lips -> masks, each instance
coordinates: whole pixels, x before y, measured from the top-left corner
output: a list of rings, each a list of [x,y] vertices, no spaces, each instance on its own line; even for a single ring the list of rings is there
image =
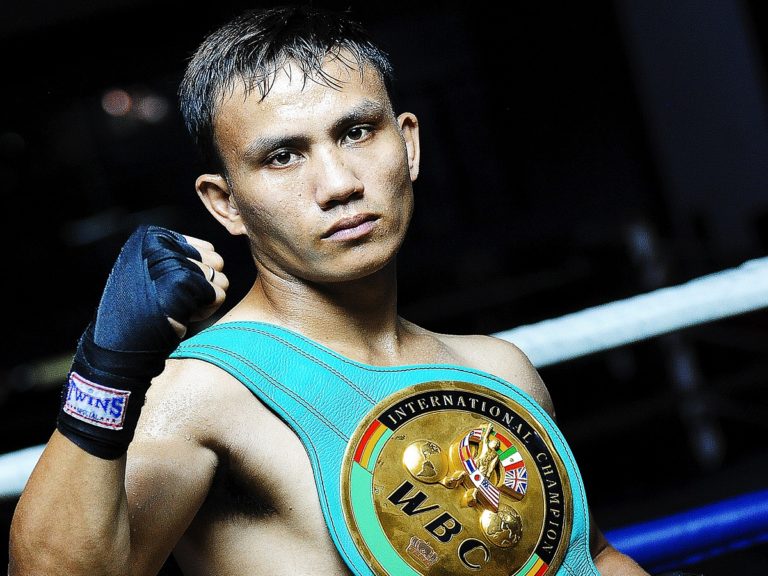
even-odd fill
[[[358,214],[353,216],[340,219],[329,228],[321,238],[326,239],[343,240],[359,238],[369,233],[374,227],[378,217],[371,214]]]

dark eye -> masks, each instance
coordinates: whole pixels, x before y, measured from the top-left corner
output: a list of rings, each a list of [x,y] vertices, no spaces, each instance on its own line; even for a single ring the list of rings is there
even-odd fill
[[[280,151],[273,155],[269,159],[269,163],[276,166],[285,166],[290,164],[295,158],[295,154],[289,151]]]
[[[347,140],[354,142],[358,142],[364,140],[371,132],[371,128],[366,126],[357,126],[350,129],[347,133]]]

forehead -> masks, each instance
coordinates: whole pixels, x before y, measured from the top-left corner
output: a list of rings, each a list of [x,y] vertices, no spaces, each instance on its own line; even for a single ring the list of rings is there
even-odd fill
[[[322,75],[306,76],[295,62],[290,61],[281,69],[276,72],[267,95],[263,99],[258,89],[247,90],[243,79],[238,80],[231,91],[222,97],[214,117],[214,135],[222,153],[226,155],[228,149],[241,147],[258,135],[265,133],[279,133],[304,129],[309,130],[321,128],[324,121],[330,123],[351,109],[366,101],[377,104],[383,109],[391,111],[391,105],[385,85],[379,73],[370,65],[361,69],[348,63],[328,58],[322,66]]]

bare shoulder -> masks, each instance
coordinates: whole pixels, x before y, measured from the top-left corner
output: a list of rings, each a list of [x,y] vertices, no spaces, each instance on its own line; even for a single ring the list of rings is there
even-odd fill
[[[243,403],[252,404],[252,394],[230,374],[208,362],[194,359],[169,359],[163,372],[153,382],[148,392],[136,439],[145,440],[156,438],[182,437],[214,449],[225,441],[230,425],[229,414],[242,412]]]
[[[448,349],[455,361],[463,365],[490,373],[507,381],[531,395],[550,415],[554,417],[554,407],[549,393],[539,374],[522,350],[510,342],[492,336],[482,335],[460,335],[434,334]]]
[[[229,374],[210,363],[193,359],[173,359],[167,361],[165,371],[151,383],[134,438],[129,448],[126,472],[126,480],[131,508],[138,517],[143,517],[149,510],[161,508],[170,514],[170,518],[183,523],[191,518],[188,514],[197,509],[205,497],[220,465],[230,465],[235,447],[243,445],[243,438],[251,438],[265,426],[267,409],[241,384]]]
[[[228,386],[224,372],[204,362],[184,359],[167,361],[165,370],[152,383],[147,393],[134,438],[129,448],[127,466],[127,482],[129,486],[140,486],[145,490],[147,485],[155,485],[157,477],[174,478],[183,485],[193,478],[197,478],[204,484],[197,488],[205,491],[204,485],[212,478],[223,453],[220,448],[226,444],[225,431],[217,421],[215,412],[219,405],[216,401],[217,397],[223,399],[222,404],[234,402],[225,398],[236,393],[236,388]],[[186,475],[184,479],[177,477],[183,469]]]
[[[228,446],[232,444],[235,432],[230,428],[231,420],[224,417],[227,412],[237,414],[233,407],[240,401],[240,395],[247,392],[242,385],[235,386],[227,374],[214,366],[197,360],[168,360],[165,371],[154,380],[148,391],[134,439],[128,450],[125,482],[132,525],[131,538],[138,555],[135,561],[136,573],[156,573],[207,497],[218,469],[228,462]]]

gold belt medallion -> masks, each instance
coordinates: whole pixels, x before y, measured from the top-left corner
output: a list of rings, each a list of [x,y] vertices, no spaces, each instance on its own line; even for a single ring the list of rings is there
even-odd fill
[[[479,573],[491,576],[539,576],[555,574],[568,547],[572,515],[571,490],[566,470],[545,428],[520,403],[489,389],[469,383],[441,381],[421,384],[401,390],[380,402],[362,421],[351,438],[345,454],[341,474],[341,490],[344,515],[353,538],[364,558],[378,576],[441,576]]]

